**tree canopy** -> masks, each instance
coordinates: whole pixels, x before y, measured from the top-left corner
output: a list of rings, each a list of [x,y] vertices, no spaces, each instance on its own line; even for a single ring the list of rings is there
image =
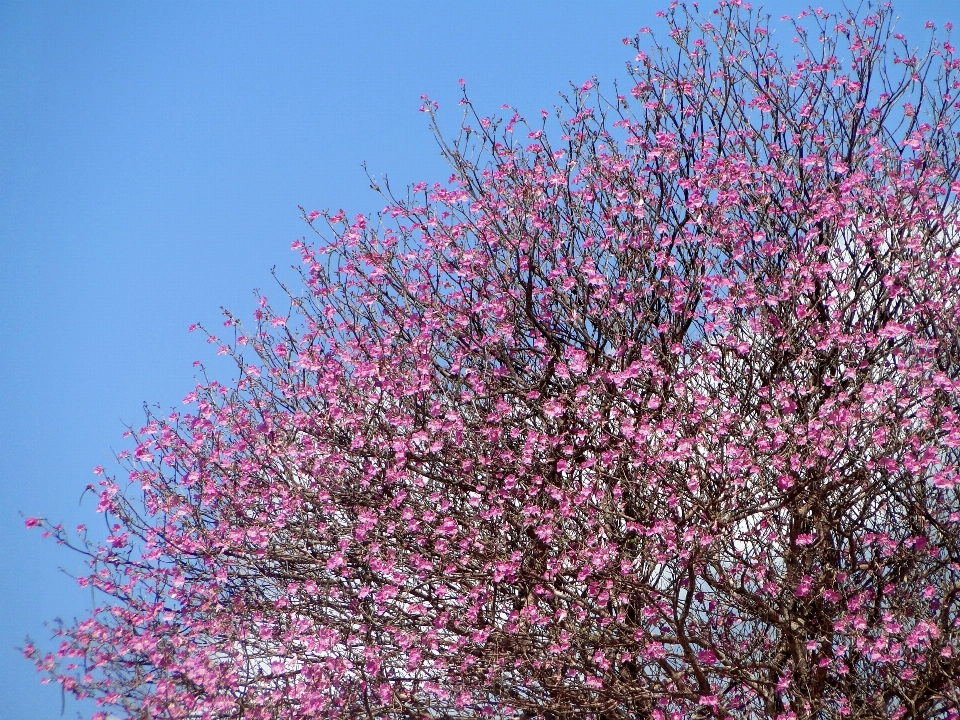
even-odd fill
[[[102,599],[90,617],[58,627],[59,650],[25,652],[69,691],[129,718],[596,718],[957,718],[960,713],[960,288],[957,101],[960,65],[947,35],[914,50],[895,30],[890,5],[837,15],[815,10],[779,24],[735,0],[704,14],[675,4],[662,14],[663,33],[636,35],[629,87],[603,92],[595,80],[573,88],[552,115],[483,117],[464,94],[465,120],[456,137],[436,133],[453,173],[446,184],[414,185],[375,216],[303,212],[313,236],[297,243],[301,283],[273,305],[264,297],[250,327],[228,313],[221,339],[206,329],[210,341],[236,360],[237,381],[203,380],[186,399],[189,411],[151,415],[122,458],[128,477],[101,479],[99,507],[113,528],[106,543],[87,541],[43,520],[27,520],[90,557],[90,575],[79,579]]]

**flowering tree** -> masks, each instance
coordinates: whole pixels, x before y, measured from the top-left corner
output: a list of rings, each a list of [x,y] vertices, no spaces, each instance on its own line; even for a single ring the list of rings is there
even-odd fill
[[[942,37],[917,53],[893,29],[889,5],[867,15],[806,14],[780,26],[795,35],[796,55],[781,54],[764,17],[732,1],[705,17],[671,8],[663,45],[638,35],[629,96],[603,97],[590,81],[570,94],[549,140],[546,122],[478,117],[466,97],[467,119],[456,141],[439,141],[454,171],[447,186],[418,184],[374,219],[313,212],[304,216],[319,240],[296,243],[304,286],[281,312],[262,299],[250,330],[227,314],[230,341],[208,337],[238,363],[235,384],[204,381],[186,399],[191,412],[149,417],[126,461],[130,483],[103,479],[99,507],[113,527],[106,544],[71,539],[61,527],[29,519],[90,557],[91,573],[79,580],[108,598],[89,618],[57,629],[63,645],[53,654],[25,650],[67,690],[133,718],[960,718],[960,260],[957,104],[960,60]]]

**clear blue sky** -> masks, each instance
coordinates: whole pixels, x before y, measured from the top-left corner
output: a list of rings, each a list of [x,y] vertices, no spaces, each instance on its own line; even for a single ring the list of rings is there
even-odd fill
[[[293,263],[290,242],[304,234],[296,206],[375,213],[384,204],[369,188],[360,163],[398,187],[417,180],[441,181],[448,175],[417,107],[424,91],[441,102],[442,123],[457,126],[458,78],[465,78],[477,108],[489,113],[509,102],[530,115],[553,105],[569,81],[622,78],[630,52],[619,40],[650,24],[666,0],[566,2],[218,2],[0,2],[0,6],[0,575],[0,720],[51,720],[60,717],[60,690],[39,685],[39,677],[14,649],[29,634],[42,643],[50,638],[43,621],[83,614],[91,599],[57,568],[81,570],[79,559],[24,529],[20,512],[74,525],[97,520],[90,497],[79,499],[95,465],[109,465],[126,423],[140,423],[143,402],[175,407],[192,386],[192,360],[216,357],[200,337],[185,331],[196,320],[216,325],[222,304],[248,317],[254,306],[252,288],[276,295],[269,268]],[[898,8],[907,37],[920,38],[923,19],[960,22],[960,2],[901,2]],[[775,16],[801,11],[803,3],[780,0],[765,4]],[[90,716],[92,709],[67,702],[67,717]]]

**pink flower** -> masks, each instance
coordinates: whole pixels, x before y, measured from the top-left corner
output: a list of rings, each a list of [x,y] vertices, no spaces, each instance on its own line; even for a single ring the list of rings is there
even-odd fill
[[[551,399],[544,404],[544,412],[549,418],[554,419],[558,417],[562,414],[564,409],[562,404],[558,401],[554,399]]]
[[[457,535],[458,529],[456,521],[451,517],[446,517],[437,531],[439,534],[452,537]]]
[[[662,643],[658,642],[651,642],[643,651],[644,656],[650,659],[662,659],[666,657],[666,652]]]
[[[701,651],[697,653],[697,657],[700,662],[707,665],[714,665],[717,661],[717,657],[714,651],[709,649]]]

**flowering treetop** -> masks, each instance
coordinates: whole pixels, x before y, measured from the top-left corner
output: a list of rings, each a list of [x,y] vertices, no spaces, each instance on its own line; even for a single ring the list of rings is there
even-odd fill
[[[303,282],[280,310],[263,298],[251,329],[227,315],[228,340],[207,337],[237,362],[237,382],[204,381],[185,399],[191,410],[149,418],[126,461],[130,483],[103,479],[99,507],[113,531],[105,544],[71,540],[61,527],[33,521],[91,557],[88,583],[105,599],[89,618],[58,629],[58,652],[26,651],[68,690],[136,718],[957,718],[960,701],[960,383],[957,112],[960,60],[943,37],[916,52],[892,29],[892,8],[838,16],[814,10],[779,26],[795,36],[792,55],[779,48],[766,18],[740,2],[724,2],[706,16],[671,6],[663,43],[637,35],[628,95],[604,96],[593,81],[573,89],[554,121],[480,117],[466,98],[467,119],[455,141],[437,137],[454,173],[447,185],[416,185],[374,217],[304,213],[317,240],[296,242]]]

